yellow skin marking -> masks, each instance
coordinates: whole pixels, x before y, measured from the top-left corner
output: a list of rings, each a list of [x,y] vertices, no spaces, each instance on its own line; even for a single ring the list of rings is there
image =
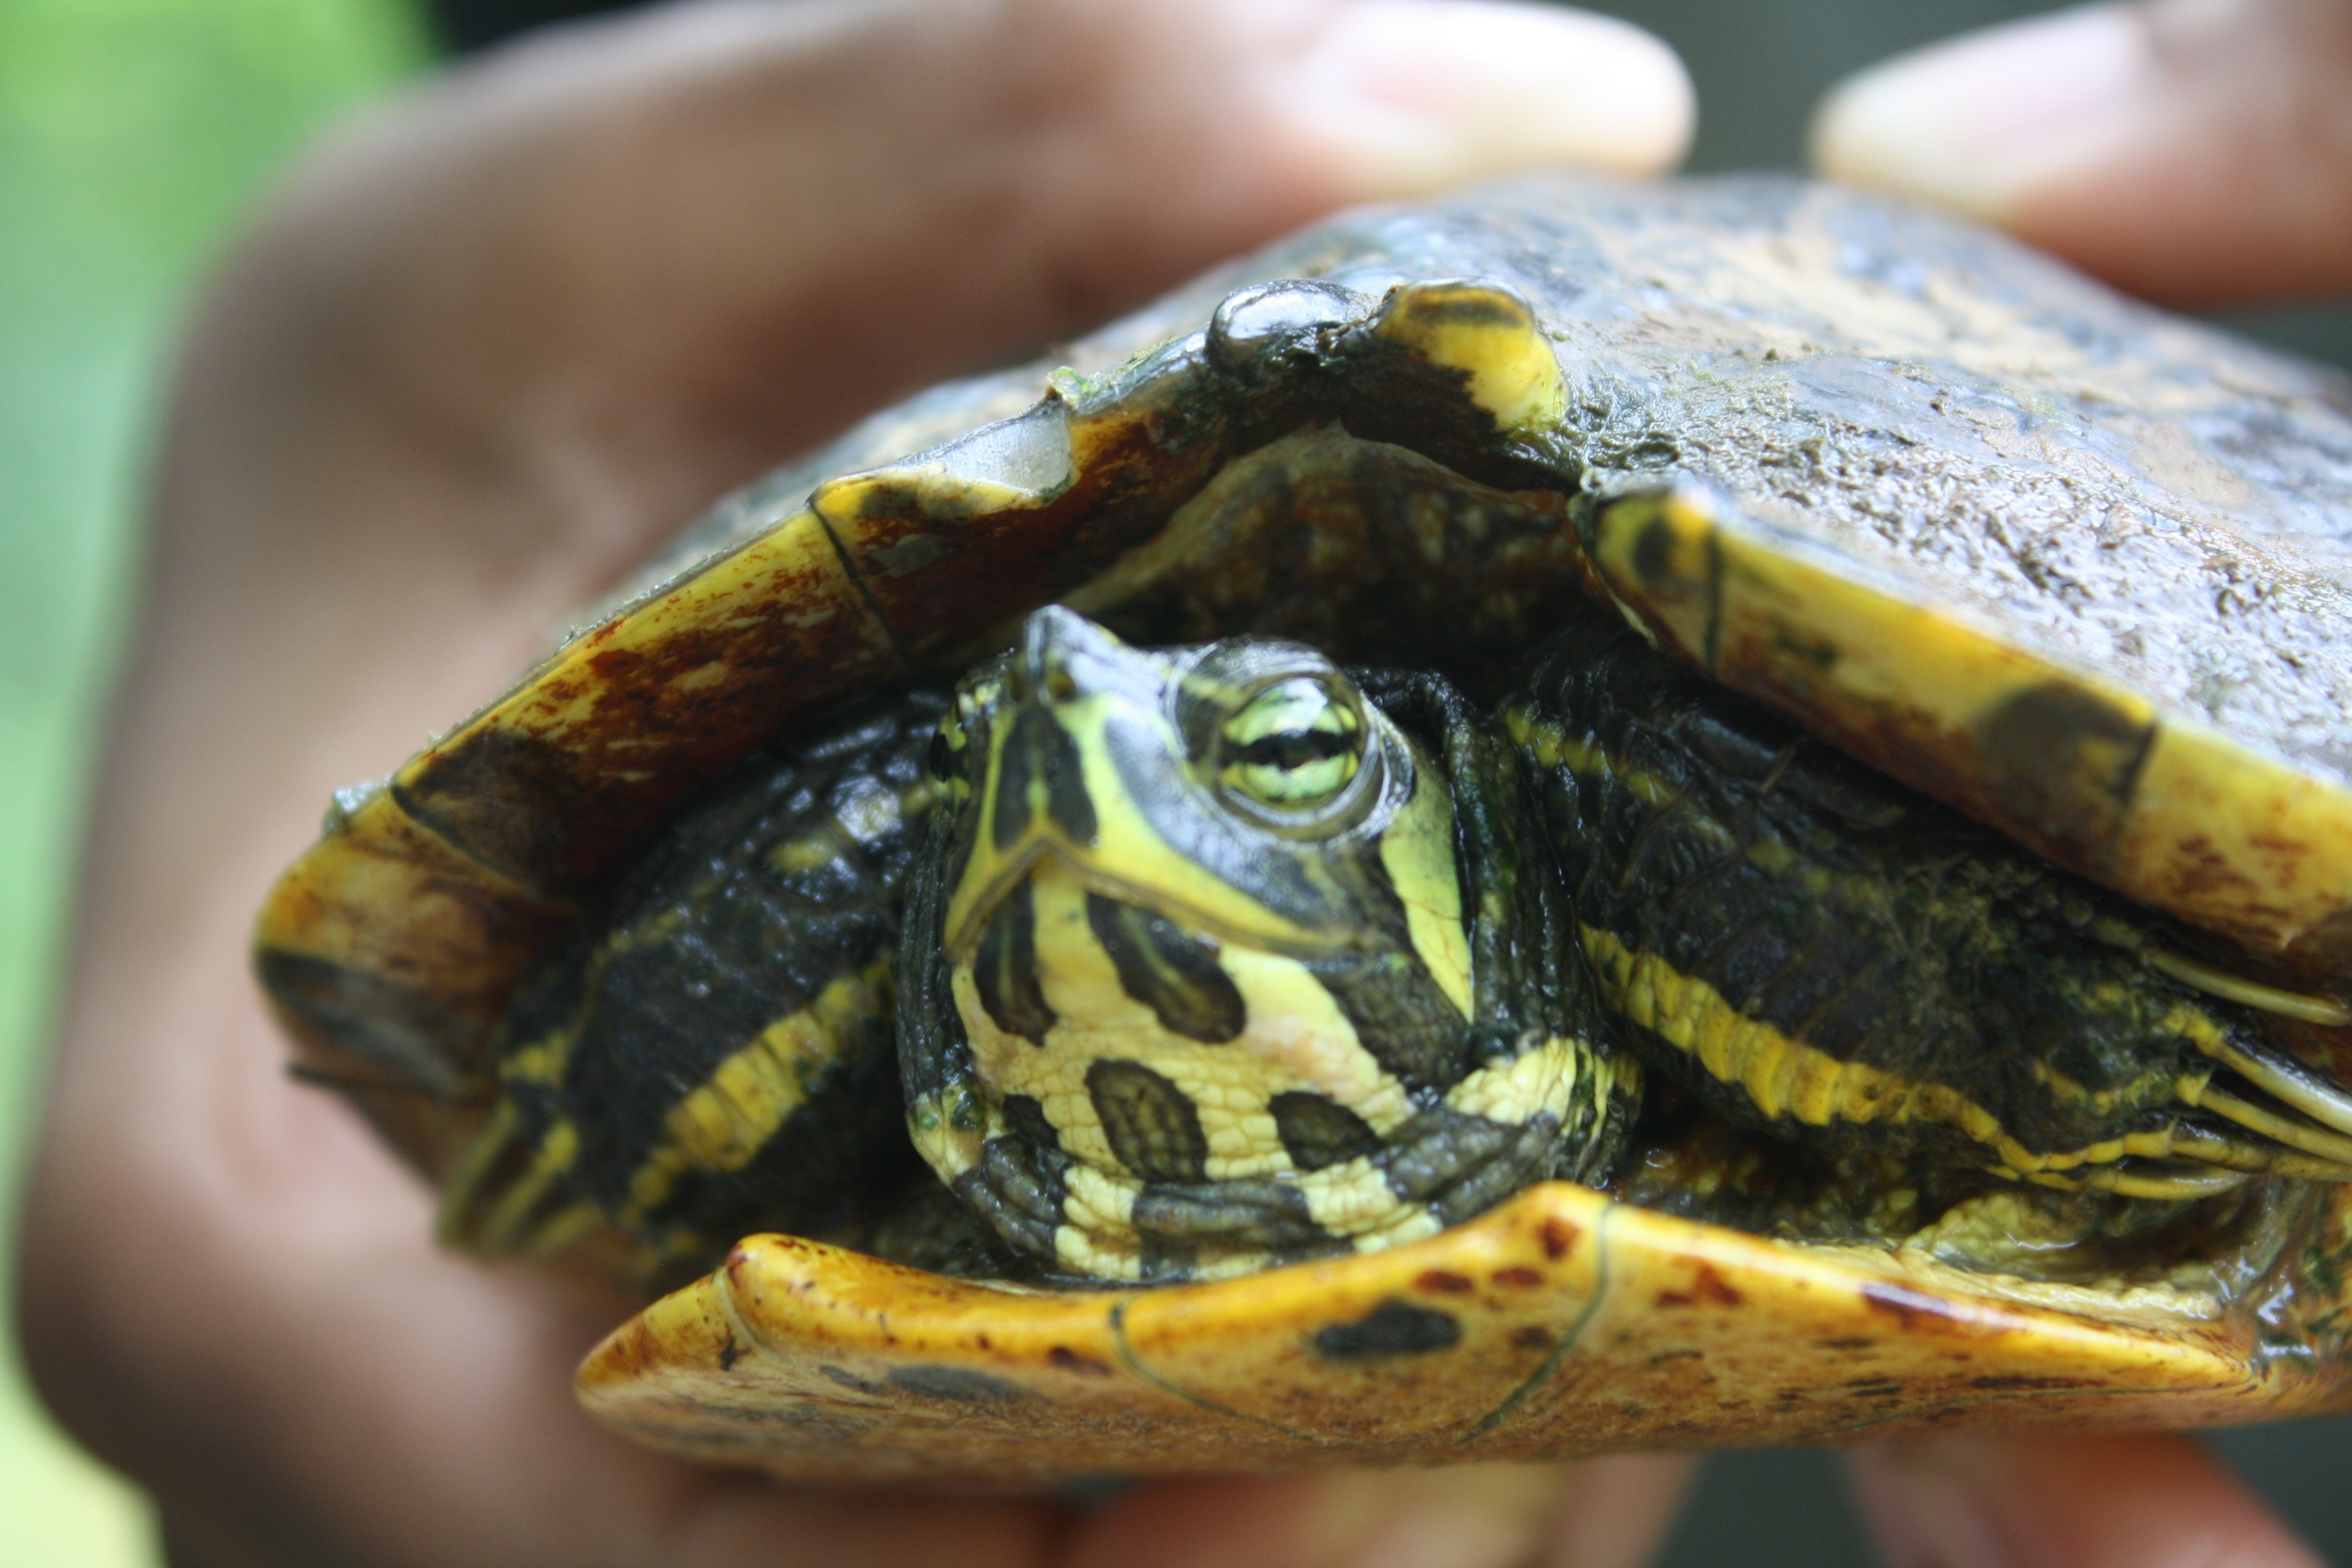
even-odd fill
[[[1040,1046],[1001,1031],[982,1005],[969,968],[958,968],[953,985],[978,1073],[992,1096],[1024,1094],[1038,1099],[1070,1156],[1108,1172],[1118,1169],[1085,1086],[1087,1068],[1100,1058],[1142,1060],[1184,1090],[1197,1107],[1209,1149],[1209,1180],[1288,1174],[1294,1168],[1265,1106],[1275,1094],[1301,1089],[1320,1093],[1357,1112],[1378,1132],[1386,1133],[1412,1113],[1403,1089],[1373,1062],[1328,991],[1293,958],[1227,945],[1219,962],[1243,995],[1248,1021],[1242,1035],[1227,1044],[1206,1044],[1165,1031],[1150,1007],[1124,993],[1113,963],[1086,922],[1086,882],[1057,857],[1039,861],[1032,880],[1039,978],[1058,1019]]]
[[[1705,981],[1679,973],[1654,953],[1636,953],[1605,929],[1579,927],[1606,995],[1624,1016],[1698,1059],[1712,1077],[1746,1087],[1765,1116],[1790,1115],[1812,1126],[1834,1121],[1888,1123],[1927,1122],[1951,1126],[1982,1145],[2000,1161],[1994,1172],[2063,1187],[2078,1184],[2064,1173],[2131,1157],[2163,1159],[2194,1149],[2201,1152],[2216,1148],[2211,1140],[2169,1129],[2126,1135],[2070,1151],[2033,1152],[2010,1135],[1992,1113],[1948,1086],[1914,1079],[1853,1061],[1841,1061],[1743,1015]],[[2214,1026],[2192,1009],[2180,1008],[2166,1022],[2186,1035]]]
[[[1465,926],[1454,848],[1453,813],[1441,790],[1423,786],[1417,779],[1415,791],[1382,835],[1379,847],[1381,861],[1405,909],[1409,939],[1430,974],[1466,1020],[1474,1014],[1472,956]]]
[[[949,902],[946,922],[948,951],[962,961],[978,942],[983,913],[992,910],[1040,856],[1051,851],[1087,871],[1098,890],[1160,909],[1181,909],[1185,925],[1229,940],[1307,952],[1325,944],[1321,938],[1276,915],[1160,840],[1139,813],[1123,806],[1124,786],[1103,747],[1086,743],[1113,710],[1111,698],[1096,697],[1067,705],[1061,716],[1080,744],[1086,791],[1097,805],[1097,837],[1094,845],[1072,845],[1046,816],[1044,780],[1033,777],[1028,803],[1030,827],[1007,849],[999,849],[988,835],[982,835]],[[1010,725],[997,725],[991,735],[992,753],[979,810],[982,821],[995,820]]]
[[[890,967],[885,963],[835,978],[810,1005],[769,1025],[760,1035],[722,1060],[704,1082],[672,1107],[665,1119],[664,1135],[631,1175],[628,1201],[618,1217],[623,1226],[635,1226],[667,1198],[679,1176],[693,1170],[732,1172],[748,1164],[807,1097],[807,1084],[835,1061],[843,1043],[865,1022],[887,1011],[891,995]]]

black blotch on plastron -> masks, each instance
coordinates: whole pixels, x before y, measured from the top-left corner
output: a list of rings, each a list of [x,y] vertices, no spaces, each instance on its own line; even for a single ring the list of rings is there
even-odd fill
[[[1217,961],[1217,945],[1145,909],[1089,892],[1086,900],[1089,926],[1114,964],[1125,994],[1150,1007],[1162,1026],[1180,1036],[1204,1043],[1224,1044],[1240,1036],[1246,1024],[1246,1006],[1236,986]]]
[[[1377,1152],[1382,1145],[1378,1133],[1354,1111],[1316,1092],[1294,1089],[1274,1096],[1269,1103],[1280,1140],[1297,1170],[1312,1171]]]
[[[890,1385],[919,1395],[966,1404],[1003,1405],[1028,1398],[1027,1391],[1007,1380],[973,1369],[935,1364],[919,1364],[892,1368],[887,1375]]]
[[[997,849],[1009,850],[1025,832],[1033,807],[1029,798],[1033,781],[1044,783],[1045,812],[1050,821],[1074,844],[1091,845],[1097,837],[1097,820],[1086,786],[1082,759],[1072,738],[1045,710],[1031,705],[1018,710],[1003,745],[991,832]]]
[[[1461,1338],[1461,1323],[1449,1313],[1392,1299],[1382,1302],[1364,1318],[1354,1322],[1331,1325],[1315,1332],[1311,1342],[1317,1354],[1330,1360],[1360,1360],[1404,1354],[1424,1353],[1454,1347]]]
[[[1025,878],[1005,899],[989,921],[974,955],[974,984],[983,1008],[1001,1030],[1041,1045],[1058,1017],[1044,995],[1036,960],[1033,886]]]
[[[1031,1095],[1009,1094],[1004,1097],[1001,1109],[1004,1121],[1014,1134],[1042,1150],[1058,1150],[1060,1146],[1058,1132],[1045,1111],[1042,1103]]]
[[[1147,1182],[1197,1183],[1204,1180],[1207,1146],[1197,1109],[1176,1083],[1136,1061],[1098,1059],[1088,1068],[1087,1081],[1089,1096],[1114,1155],[1131,1172]]]

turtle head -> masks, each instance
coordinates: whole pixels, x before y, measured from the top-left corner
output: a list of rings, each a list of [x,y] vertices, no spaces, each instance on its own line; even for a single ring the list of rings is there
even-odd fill
[[[1053,606],[1028,618],[1017,650],[967,679],[942,727],[943,768],[956,814],[954,872],[945,912],[945,943],[960,965],[992,948],[990,990],[1015,983],[1003,969],[1018,905],[1034,900],[1040,877],[1142,912],[1202,943],[1283,951],[1301,958],[1412,945],[1402,920],[1416,906],[1459,931],[1449,800],[1442,773],[1422,788],[1427,761],[1328,658],[1311,648],[1266,638],[1240,638],[1169,653],[1133,648],[1076,614]],[[1438,964],[1466,1008],[1466,956],[1444,954]],[[1040,952],[1041,971],[1059,970],[1073,955]]]
[[[909,988],[902,1030],[915,1140],[940,1173],[1017,1245],[1073,1273],[1118,1279],[1224,1273],[1432,1233],[1444,1217],[1401,1190],[1389,1167],[1481,1064],[1472,941],[1458,855],[1454,782],[1425,741],[1393,721],[1323,654],[1288,642],[1246,637],[1168,652],[1133,648],[1074,613],[1053,607],[1028,618],[1016,650],[968,677],[943,724],[935,760],[948,789],[933,915],[909,917],[910,945],[937,931],[936,983]],[[1549,1079],[1517,1111],[1567,1090]]]

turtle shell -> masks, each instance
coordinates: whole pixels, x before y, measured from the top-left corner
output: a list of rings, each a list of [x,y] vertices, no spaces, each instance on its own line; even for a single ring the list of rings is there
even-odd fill
[[[1365,593],[1503,647],[1532,638],[1567,595],[1610,601],[1662,647],[2067,867],[2216,934],[2286,984],[2322,986],[2352,970],[2352,395],[2344,380],[2135,304],[2001,238],[1900,205],[1786,180],[1631,185],[1558,177],[1338,217],[1214,274],[1039,364],[926,393],[729,500],[514,687],[375,785],[346,793],[261,914],[258,969],[311,1068],[348,1085],[401,1149],[436,1173],[473,1132],[506,1000],[606,874],[686,794],[802,718],[867,689],[956,668],[1045,601],[1198,634],[1251,627],[1341,636]],[[1053,1295],[925,1275],[804,1240],[751,1237],[720,1270],[619,1330],[582,1370],[583,1397],[623,1431],[681,1451],[807,1474],[1084,1472],[1570,1453],[1622,1446],[1794,1440],[1958,1419],[2177,1426],[2343,1404],[2345,1190],[2297,1189],[2247,1222],[2229,1262],[2191,1278],[2066,1287],[1952,1268],[1915,1248],[1821,1247],[1756,1238],[1550,1183],[1422,1244],[1214,1284]],[[1280,507],[1233,503],[1252,484],[1285,493],[1329,465],[1332,431],[1408,489],[1426,469],[1487,499],[1433,523],[1404,504],[1324,521],[1348,548],[1301,543]]]

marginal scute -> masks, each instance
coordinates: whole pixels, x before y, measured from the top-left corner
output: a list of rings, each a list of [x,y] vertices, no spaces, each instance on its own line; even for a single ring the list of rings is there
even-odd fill
[[[1249,366],[1272,345],[1303,339],[1310,348],[1315,336],[1346,327],[1367,313],[1367,301],[1353,291],[1328,282],[1312,279],[1285,279],[1239,289],[1221,302],[1213,316],[1206,342],[1212,361],[1230,370]]]
[[[1419,282],[1400,287],[1387,300],[1373,331],[1381,338],[1410,348],[1431,365],[1463,372],[1471,398],[1506,433],[1521,434],[1548,430],[1559,422],[1566,405],[1566,386],[1557,358],[1528,303],[1508,289],[1486,281]]]

